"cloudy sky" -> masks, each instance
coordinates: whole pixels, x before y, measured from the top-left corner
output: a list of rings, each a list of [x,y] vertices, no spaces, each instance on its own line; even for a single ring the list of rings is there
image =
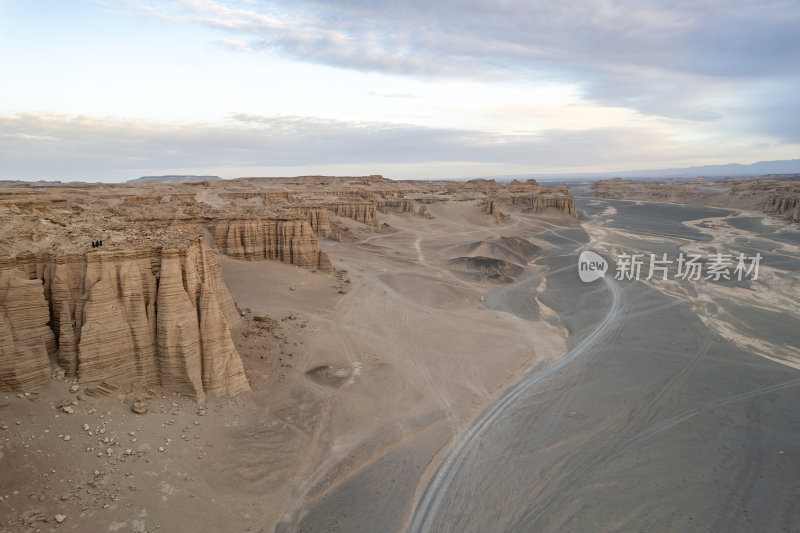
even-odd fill
[[[380,173],[393,178],[460,177],[506,174],[609,171],[800,158],[800,3],[796,0],[579,0],[570,3],[550,0],[275,0],[0,0],[0,179],[75,179],[119,181],[149,174],[192,173],[226,176]]]

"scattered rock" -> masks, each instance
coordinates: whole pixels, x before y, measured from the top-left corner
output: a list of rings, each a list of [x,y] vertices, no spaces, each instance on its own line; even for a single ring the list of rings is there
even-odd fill
[[[148,407],[146,403],[142,401],[135,401],[132,405],[132,411],[137,414],[144,414],[148,411]]]
[[[66,517],[66,515],[60,514],[56,514],[55,517],[55,521],[59,524],[63,523],[65,521]]]

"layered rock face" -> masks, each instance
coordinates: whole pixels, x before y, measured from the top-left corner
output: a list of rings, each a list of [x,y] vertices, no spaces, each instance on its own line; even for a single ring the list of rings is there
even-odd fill
[[[221,220],[216,224],[214,241],[216,248],[221,252],[232,257],[249,260],[276,260],[322,271],[332,271],[332,266],[328,257],[320,248],[311,225],[304,219],[256,219],[243,220]]]
[[[342,203],[340,204],[332,204],[328,206],[329,211],[338,216],[350,218],[367,225],[378,226],[379,224],[376,207],[374,203]]]
[[[199,240],[181,248],[169,249],[155,248],[54,256],[42,255],[22,258],[3,270],[0,276],[3,297],[0,324],[0,345],[3,349],[0,365],[3,386],[15,389],[36,387],[50,374],[49,351],[66,372],[83,382],[106,381],[156,385],[201,399],[207,394],[232,395],[250,389],[242,364],[231,338],[231,330],[240,327],[240,319],[233,301],[222,280],[220,267],[210,249]]]
[[[548,208],[554,208],[559,210],[566,214],[574,217],[578,217],[578,211],[574,204],[574,199],[572,195],[558,193],[554,194],[546,194],[538,195],[533,199],[532,212],[542,212]]]
[[[387,213],[391,211],[394,211],[398,213],[416,213],[416,209],[413,200],[403,199],[388,199],[377,202],[377,209],[383,213]]]
[[[317,207],[310,207],[306,208],[298,208],[294,210],[299,216],[304,216],[316,235],[333,240],[338,240],[339,236],[337,231],[333,227],[330,220],[328,209]]]
[[[543,187],[534,179],[530,179],[524,182],[513,180],[506,185],[499,184],[491,180],[473,180],[467,183],[474,188],[484,191],[486,195],[485,204],[487,213],[495,215],[499,212],[499,206],[508,205],[520,207],[536,213],[540,213],[549,208],[554,208],[570,216],[578,217],[578,212],[574,204],[574,199],[566,185],[555,187]]]
[[[800,221],[800,196],[795,196],[787,195],[785,196],[775,196],[768,198],[765,207],[765,211],[769,213],[775,213],[781,215],[788,216],[795,222]]]
[[[0,388],[16,390],[38,386],[46,382],[50,376],[49,354],[54,353],[56,349],[54,336],[48,325],[50,319],[48,307],[43,294],[41,283],[37,280],[29,280],[23,272],[13,267],[0,269]]]

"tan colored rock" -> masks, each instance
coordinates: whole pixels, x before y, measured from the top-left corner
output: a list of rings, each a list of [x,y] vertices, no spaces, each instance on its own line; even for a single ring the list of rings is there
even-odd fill
[[[379,221],[375,204],[371,203],[342,203],[328,205],[328,209],[337,216],[350,218],[362,223],[373,226],[379,226]]]
[[[394,211],[398,213],[416,213],[416,209],[413,200],[409,200],[404,198],[398,199],[388,199],[377,202],[377,209],[383,213],[387,213],[391,211]]]
[[[201,400],[205,397],[202,385],[202,366],[200,352],[200,334],[196,310],[183,285],[181,265],[177,250],[163,253],[158,294],[157,340],[159,376],[163,387],[176,392],[187,394]]]
[[[49,321],[49,312],[47,303],[44,298],[40,280],[28,280],[22,272],[14,268],[3,268],[0,272],[0,387],[15,390],[31,388],[44,384],[50,377],[49,348],[54,345],[54,335],[47,325]]]
[[[123,381],[131,381],[137,378],[135,349],[123,303],[115,290],[115,270],[113,265],[108,265],[100,275],[100,279],[88,288],[89,298],[83,310],[83,320],[78,347],[78,374],[84,381],[98,381],[117,378]]]
[[[578,216],[578,211],[574,204],[574,199],[571,195],[560,193],[553,194],[540,194],[534,198],[532,209],[533,212],[541,212],[548,208],[555,208],[564,213],[577,218]]]
[[[200,334],[202,353],[202,382],[204,390],[208,393],[219,396],[231,396],[250,389],[242,363],[231,337],[230,330],[225,320],[214,292],[204,285],[201,297],[200,310]]]
[[[316,235],[334,240],[339,240],[338,234],[331,224],[329,216],[329,210],[321,207],[309,207],[295,210],[297,213],[306,217],[306,221],[310,224]]]
[[[70,375],[84,381],[138,382],[144,384],[162,384],[165,388],[202,398],[205,392],[202,385],[202,360],[208,361],[209,368],[231,369],[233,376],[214,376],[210,378],[217,392],[245,390],[238,353],[225,339],[230,340],[230,330],[241,328],[241,319],[222,279],[220,266],[211,250],[200,240],[166,252],[156,247],[113,251],[109,253],[50,257],[46,255],[19,257],[16,266],[0,269],[0,387],[18,389],[38,386],[50,376],[48,352],[57,353],[58,364]],[[211,333],[208,337],[209,348],[201,353],[200,320]],[[204,302],[213,302],[213,309],[204,312]],[[215,365],[214,357],[223,357],[224,364]],[[46,327],[51,315],[53,331]],[[56,349],[54,332],[59,335]]]
[[[255,219],[247,220],[228,220],[219,221],[215,230],[215,245],[222,253],[239,259],[256,260],[275,260],[324,271],[331,271],[329,258],[320,249],[319,244],[309,223],[301,219]]]
[[[155,289],[151,286],[151,280],[149,276],[143,276],[137,262],[131,261],[122,265],[120,271],[120,297],[125,314],[133,346],[136,368],[136,374],[140,382],[145,384],[160,382],[156,358],[155,339],[155,315],[154,302],[149,302],[144,293],[153,294]]]

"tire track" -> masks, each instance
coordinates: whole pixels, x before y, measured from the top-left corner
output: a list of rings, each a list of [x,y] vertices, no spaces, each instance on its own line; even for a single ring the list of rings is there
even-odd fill
[[[410,533],[430,531],[442,501],[444,494],[469,453],[479,442],[481,438],[491,427],[495,420],[502,416],[520,397],[584,354],[608,333],[618,322],[620,311],[625,307],[621,290],[613,279],[605,279],[612,296],[611,306],[601,322],[563,357],[553,364],[540,371],[528,374],[514,385],[510,387],[482,413],[471,427],[454,444],[450,452],[442,462],[430,481],[413,513],[408,529]]]

